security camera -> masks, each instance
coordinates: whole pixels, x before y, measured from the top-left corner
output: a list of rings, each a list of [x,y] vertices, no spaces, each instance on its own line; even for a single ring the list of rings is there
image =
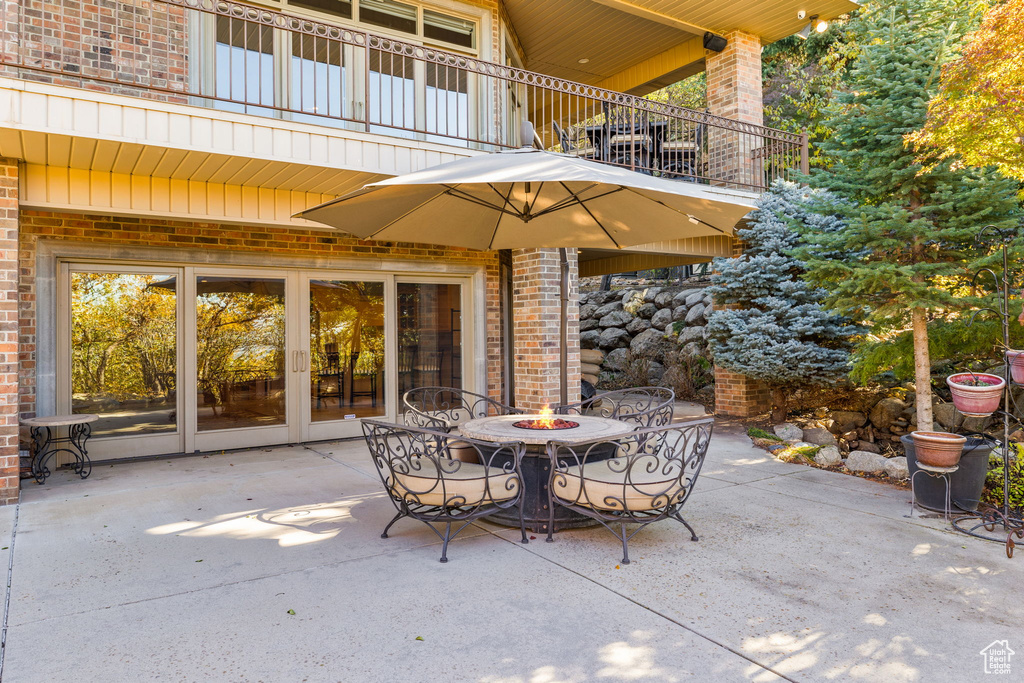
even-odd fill
[[[802,10],[801,10],[797,12],[797,19],[799,20],[803,20],[806,16],[806,12]]]

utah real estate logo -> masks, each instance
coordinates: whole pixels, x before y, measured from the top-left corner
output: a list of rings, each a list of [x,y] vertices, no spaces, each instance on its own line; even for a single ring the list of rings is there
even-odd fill
[[[984,674],[1009,674],[1011,666],[1010,659],[1015,653],[1009,646],[1007,640],[998,640],[993,642],[979,652],[984,658]]]

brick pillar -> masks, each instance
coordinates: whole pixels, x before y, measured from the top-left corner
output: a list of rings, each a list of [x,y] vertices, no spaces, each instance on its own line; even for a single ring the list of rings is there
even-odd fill
[[[707,99],[710,113],[735,121],[763,125],[761,42],[758,36],[740,31],[735,31],[725,35],[728,45],[721,53],[706,51]],[[722,184],[747,189],[754,189],[763,185],[764,179],[760,161],[754,159],[754,152],[764,146],[764,141],[759,135],[711,126],[708,132],[709,167],[712,177]]]
[[[539,410],[546,405],[555,406],[560,403],[560,270],[559,249],[522,249],[513,252],[513,301],[515,401],[517,407],[532,411]],[[568,249],[570,269],[569,277],[568,334],[568,402],[580,400],[581,378],[579,336],[578,277],[576,249]]]
[[[722,416],[749,417],[769,411],[771,407],[771,399],[769,389],[762,382],[720,367],[716,365],[714,369],[715,381],[715,413]],[[743,251],[744,245],[740,239],[734,239],[732,246],[732,258],[738,257]],[[736,305],[723,305],[715,300],[714,305],[716,309],[736,308]]]
[[[18,176],[19,167],[16,161],[0,158],[0,505],[17,503],[19,494],[18,349]]]

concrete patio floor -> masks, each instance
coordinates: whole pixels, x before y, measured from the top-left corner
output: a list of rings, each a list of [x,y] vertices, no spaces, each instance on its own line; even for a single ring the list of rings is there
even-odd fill
[[[481,522],[454,541],[442,566],[438,538],[417,521],[400,521],[385,541],[378,536],[393,513],[361,442],[324,443],[109,466],[100,464],[85,482],[62,470],[44,486],[27,483],[19,506],[1,508],[3,560],[13,558],[2,675],[8,681],[461,681],[543,683],[594,681],[778,680],[944,681],[985,679],[980,651],[995,640],[1007,640],[1021,659],[1002,680],[1024,679],[1024,609],[1017,592],[1024,583],[1024,557],[1008,560],[1000,546],[950,532],[938,517],[907,519],[909,492],[861,479],[779,462],[752,447],[741,431],[720,425],[686,515],[702,538],[695,544],[677,522],[649,526],[631,541],[632,565],[618,567],[622,546],[603,528],[562,532],[551,545],[539,537],[523,546],[514,531]]]

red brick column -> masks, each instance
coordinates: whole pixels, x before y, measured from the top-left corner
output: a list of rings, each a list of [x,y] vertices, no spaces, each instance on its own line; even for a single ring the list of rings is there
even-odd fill
[[[722,416],[749,417],[767,412],[771,409],[771,398],[769,388],[759,381],[720,367],[716,365],[714,369],[715,379],[715,413]],[[733,239],[732,255],[733,259],[743,253],[744,246],[742,240]],[[716,301],[714,305],[716,309],[735,307],[723,305]]]
[[[513,281],[514,379],[516,406],[528,410],[539,410],[546,405],[555,406],[560,403],[560,258],[558,249],[528,249],[513,251]],[[568,259],[570,264],[568,318],[568,401],[573,402],[580,400],[581,377],[579,343],[578,278],[576,250],[568,249]]]
[[[706,51],[707,96],[710,113],[735,121],[763,125],[761,42],[758,36],[740,31],[726,33],[727,47],[720,53]],[[761,162],[754,158],[754,151],[765,144],[759,135],[728,130],[713,126],[708,131],[709,166],[714,178],[724,184],[746,189],[764,184]]]
[[[18,213],[19,209],[18,164],[13,160],[0,158],[0,504],[12,504],[18,502],[19,490],[18,350]]]

